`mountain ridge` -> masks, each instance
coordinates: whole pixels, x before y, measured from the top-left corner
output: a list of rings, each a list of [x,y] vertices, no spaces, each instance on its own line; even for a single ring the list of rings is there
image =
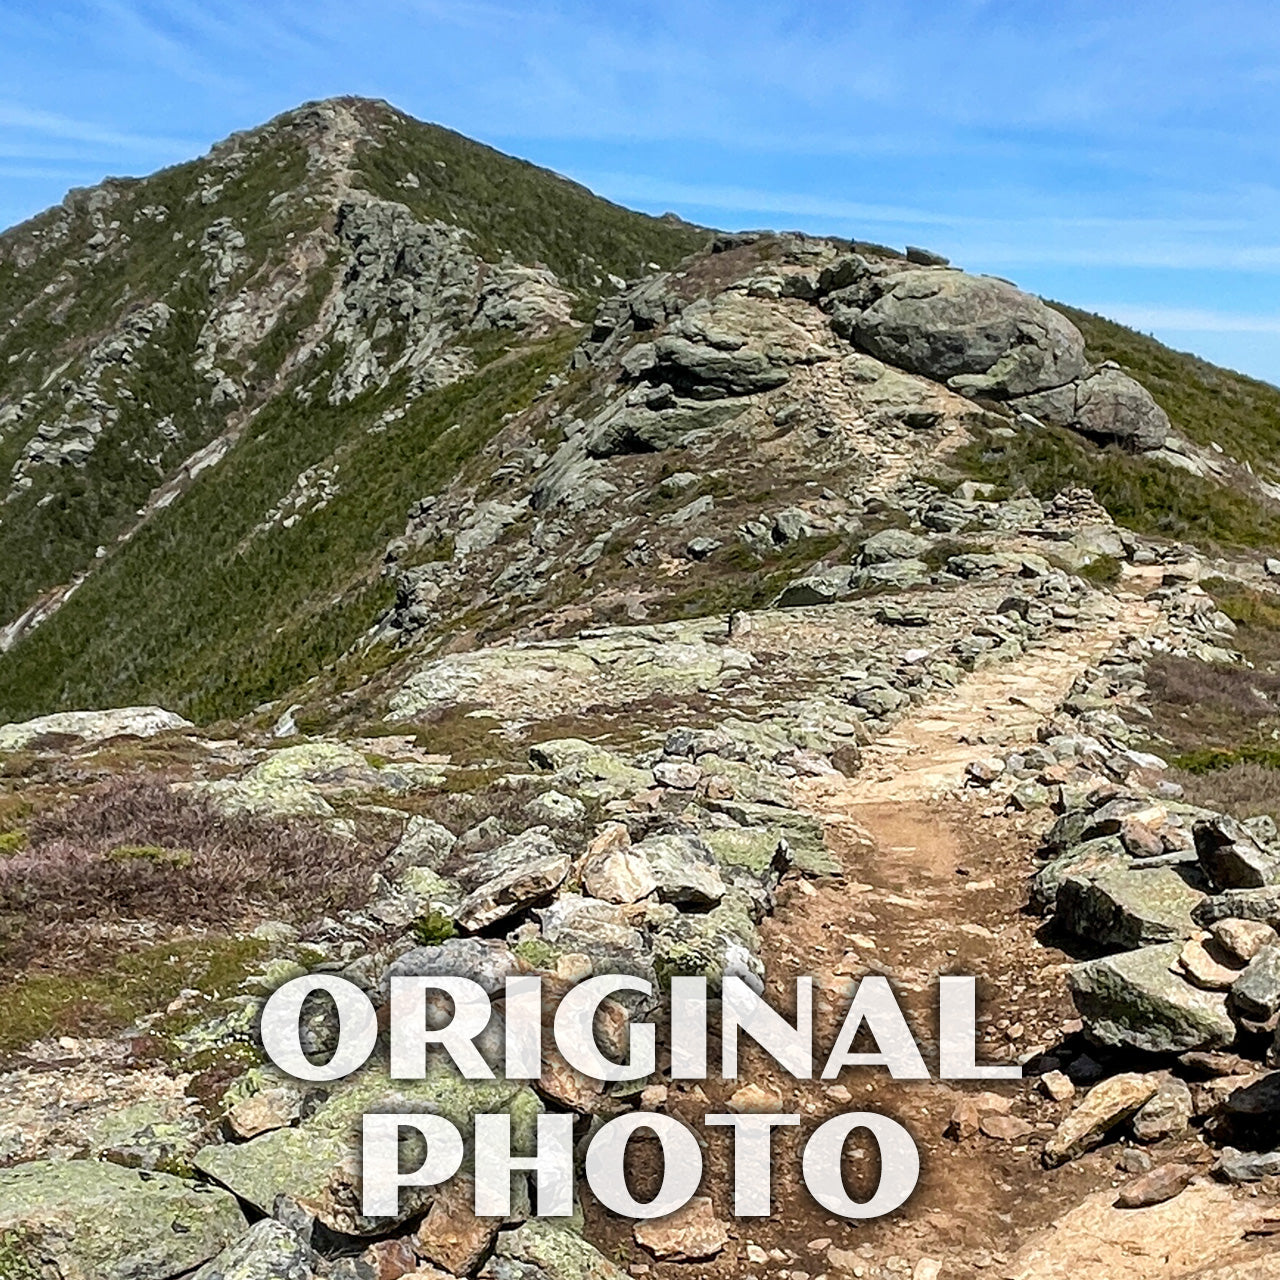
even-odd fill
[[[785,232],[721,233],[630,213],[544,172],[360,99],[315,103],[154,178],[88,190],[0,243],[0,903],[0,1274],[109,1280],[285,1274],[304,1280],[583,1280],[642,1275],[785,1276],[1105,1275],[1181,1280],[1269,1271],[1280,997],[1280,470],[1280,394],[920,250]],[[384,1013],[395,976],[539,977],[556,994],[594,973],[640,977],[636,999],[607,1005],[600,1033],[622,1055],[630,1017],[652,1020],[674,975],[777,993],[813,977],[817,1017],[832,1019],[868,974],[891,981],[913,1029],[934,1026],[937,974],[978,979],[977,1055],[1022,1071],[983,1090],[852,1066],[844,1082],[796,1079],[748,1044],[740,1080],[593,1081],[550,1052],[536,1080],[391,1080],[379,1055],[351,1078],[301,1087],[266,1060],[258,1028],[269,993],[301,974],[338,976]],[[422,1106],[471,1127],[478,1112],[572,1114],[578,1135],[638,1107],[698,1126],[707,1113],[785,1111],[804,1119],[776,1135],[774,1213],[728,1230],[727,1184],[714,1178],[681,1218],[639,1228],[583,1194],[570,1222],[476,1219],[465,1180],[404,1196],[385,1217],[359,1213],[359,1115]],[[899,1118],[920,1153],[920,1187],[898,1213],[847,1225],[807,1200],[797,1172],[807,1127],[856,1105]],[[308,1053],[324,1057],[341,1030],[324,1008],[307,1008],[300,1029]]]
[[[506,386],[514,395],[496,415],[529,412],[545,396],[563,417],[570,393],[549,383],[594,375],[573,330],[588,319],[607,336],[624,282],[603,259],[637,278],[694,253],[666,307],[685,308],[701,288],[722,288],[723,265],[771,255],[833,262],[860,251],[881,270],[940,271],[934,256],[821,237],[752,232],[729,237],[610,206],[577,184],[366,99],[341,98],[310,104],[220,142],[203,158],[152,175],[70,193],[64,204],[0,236],[0,257],[27,294],[0,308],[7,384],[0,397],[0,461],[12,474],[0,518],[0,560],[9,570],[0,604],[0,705],[11,718],[111,701],[164,701],[202,717],[240,714],[311,679],[399,609],[405,580],[388,577],[382,559],[409,507],[455,482],[457,464],[503,427],[470,399]],[[1280,429],[1280,393],[1182,358],[1104,321],[1062,308],[1086,332],[1095,366],[1117,358],[1147,375],[1175,418],[1172,450],[1106,460],[1048,432],[1027,438],[1029,450],[965,455],[975,475],[1051,496],[1052,485],[1104,475],[1105,498],[1120,521],[1231,546],[1267,538],[1276,526],[1267,446]],[[728,601],[767,602],[789,565],[718,565],[722,579],[751,578],[753,588],[718,592]],[[363,516],[329,520],[312,542],[291,530],[325,523],[344,487],[333,472],[345,461],[366,489]],[[415,484],[367,445],[384,431],[425,469]],[[463,378],[474,426],[443,421]],[[106,634],[132,657],[105,685]],[[1179,486],[1196,488],[1198,514],[1170,519]],[[65,367],[61,386],[35,385],[23,368]],[[993,316],[1029,297],[996,281]],[[426,439],[456,425],[469,442],[461,453]],[[1070,423],[1075,408],[1027,402],[1030,409]],[[925,368],[907,343],[875,352]],[[237,529],[224,546],[205,538],[222,523]],[[1235,462],[1209,448],[1223,432]],[[198,596],[183,603],[184,582],[200,581]],[[982,404],[981,378],[961,390]],[[641,322],[661,329],[671,317],[652,313]],[[141,595],[148,633],[131,613]],[[427,460],[445,447],[444,472]],[[1082,369],[1083,347],[1065,357]]]

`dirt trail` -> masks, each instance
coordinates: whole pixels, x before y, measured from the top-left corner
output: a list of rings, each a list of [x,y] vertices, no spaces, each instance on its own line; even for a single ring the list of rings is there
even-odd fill
[[[786,1008],[797,976],[816,979],[817,1044],[830,1045],[854,981],[869,972],[889,975],[932,1069],[937,974],[975,974],[980,982],[980,1060],[1006,1060],[1059,1043],[1074,1016],[1061,975],[1067,958],[1036,941],[1036,921],[1025,913],[1026,878],[1039,818],[981,809],[982,793],[963,790],[964,766],[987,746],[1005,749],[1031,741],[1082,672],[1127,635],[1146,633],[1158,619],[1155,607],[1126,598],[1114,617],[1032,650],[1017,660],[979,671],[939,698],[916,709],[867,751],[857,777],[808,779],[796,784],[799,805],[825,822],[830,846],[843,859],[844,879],[784,885],[777,912],[763,927],[771,999]],[[1023,1242],[1117,1177],[1113,1153],[1099,1152],[1051,1172],[1042,1170],[1032,1135],[1053,1129],[1063,1112],[1022,1081],[991,1086],[1013,1103],[1007,1132],[955,1141],[943,1135],[958,1101],[981,1084],[895,1083],[877,1069],[844,1074],[839,1085],[792,1080],[747,1044],[739,1080],[672,1090],[667,1109],[700,1127],[700,1114],[723,1108],[745,1080],[778,1095],[780,1110],[798,1112],[812,1122],[852,1109],[880,1110],[908,1126],[921,1150],[922,1174],[917,1192],[897,1214],[862,1225],[836,1221],[809,1200],[798,1174],[800,1135],[784,1130],[775,1142],[775,1215],[767,1221],[739,1221],[730,1249],[698,1272],[705,1276],[776,1275],[791,1280],[820,1276],[1004,1276]],[[708,1152],[709,1188],[731,1185],[727,1155],[713,1142]],[[851,1187],[871,1186],[872,1170],[855,1162],[848,1171]]]
[[[1006,747],[1033,742],[1038,728],[1064,699],[1076,678],[1126,635],[1146,633],[1158,618],[1158,609],[1142,600],[1126,599],[1114,620],[1039,646],[1016,661],[981,669],[938,700],[921,706],[865,750],[862,768],[854,778],[821,778],[802,783],[799,796],[805,808],[826,820],[838,820],[851,806],[928,799],[952,792],[962,784],[965,766],[982,752],[982,745]]]

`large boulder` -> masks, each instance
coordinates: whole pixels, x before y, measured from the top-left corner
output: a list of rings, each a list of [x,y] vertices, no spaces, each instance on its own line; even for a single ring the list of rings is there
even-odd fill
[[[1174,942],[1109,956],[1075,965],[1068,975],[1069,986],[1090,1037],[1105,1045],[1156,1053],[1174,1053],[1228,1046],[1237,1033],[1222,994],[1198,990],[1171,971],[1181,952],[1181,944]]]
[[[1067,384],[1085,372],[1084,338],[1066,318],[1035,297],[1002,280],[950,270],[924,269],[903,272],[888,278],[886,291],[860,314],[852,331],[859,346],[882,360],[939,381],[955,379],[954,388],[972,394],[1016,396]]]
[[[3,1255],[14,1276],[55,1274],[62,1280],[166,1280],[198,1267],[241,1236],[247,1225],[235,1198],[227,1192],[162,1173],[147,1172],[89,1160],[31,1162],[0,1171],[0,1241],[15,1256]],[[31,1241],[32,1257],[21,1256]],[[51,1264],[52,1272],[42,1269],[41,1263]]]
[[[1112,867],[1093,875],[1070,874],[1062,881],[1057,893],[1055,921],[1067,932],[1107,949],[1130,950],[1148,945],[1186,939],[1197,931],[1191,913],[1203,897],[1170,867],[1159,867],[1146,870]]]
[[[23,722],[0,725],[0,751],[20,751],[46,737],[66,737],[88,742],[102,741],[119,736],[150,738],[166,732],[191,729],[191,722],[176,714],[155,706],[143,706],[94,711],[76,711],[55,713]]]
[[[1141,451],[1160,449],[1165,442],[1172,427],[1167,416],[1144,386],[1114,365],[1104,365],[1076,382],[1019,398],[1014,402],[1017,407],[1044,421],[1076,430],[1102,443],[1116,443]]]

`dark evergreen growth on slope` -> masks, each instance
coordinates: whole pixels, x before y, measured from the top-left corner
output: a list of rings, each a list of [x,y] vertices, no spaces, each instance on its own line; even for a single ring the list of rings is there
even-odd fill
[[[623,278],[670,266],[707,240],[702,230],[615,207],[565,179],[373,102],[347,99],[305,107],[218,146],[206,158],[139,180],[114,180],[0,236],[0,651],[0,720],[61,706],[160,699],[204,718],[244,710],[331,663],[389,602],[378,561],[412,502],[441,488],[566,359],[565,321]],[[35,643],[3,632],[34,607],[56,608]],[[412,264],[385,229],[394,219],[396,235],[418,236],[430,250]],[[350,208],[369,211],[359,241],[342,230]]]
[[[1242,461],[1249,461],[1260,473],[1275,477],[1280,456],[1280,387],[1213,365],[1191,354],[1174,351],[1153,338],[1096,315],[1055,303],[1083,333],[1092,360],[1115,360],[1147,387],[1181,431],[1196,443],[1207,446],[1214,442]]]

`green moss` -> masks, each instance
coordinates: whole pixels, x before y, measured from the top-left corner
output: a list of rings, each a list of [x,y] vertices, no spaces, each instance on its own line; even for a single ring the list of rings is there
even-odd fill
[[[0,833],[0,856],[12,856],[25,848],[27,843],[27,834],[20,830],[11,830]]]
[[[154,864],[183,868],[190,866],[194,856],[191,851],[184,849],[172,849],[160,846],[142,845],[121,845],[110,850],[108,857],[112,860],[120,862],[143,861]]]
[[[512,948],[513,952],[532,967],[541,970],[553,970],[561,954],[560,950],[542,938],[529,938],[521,941]]]
[[[184,989],[193,988],[216,998],[232,994],[267,952],[266,944],[256,939],[230,937],[182,940],[95,958],[76,972],[32,972],[0,987],[0,1053],[12,1052],[38,1039],[68,1035],[111,1035],[128,1027],[143,1015],[167,1007]]]

